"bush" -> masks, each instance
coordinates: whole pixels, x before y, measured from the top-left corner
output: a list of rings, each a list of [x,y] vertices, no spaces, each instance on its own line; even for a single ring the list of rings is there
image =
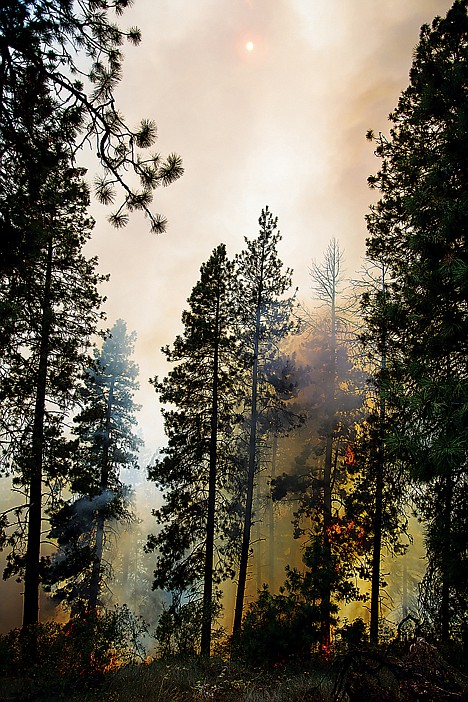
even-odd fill
[[[146,631],[144,624],[133,616],[127,607],[123,606],[109,611],[88,613],[85,617],[71,619],[64,625],[53,621],[23,630],[16,629],[0,637],[0,676],[12,678],[25,677],[29,682],[34,681],[36,693],[46,690],[62,691],[79,680],[93,685],[100,681],[105,673],[112,670],[117,670],[130,662],[143,657],[144,652],[139,643],[139,636]]]
[[[362,618],[357,618],[351,622],[345,620],[343,625],[337,630],[337,634],[343,644],[347,648],[363,645],[368,642],[368,636],[367,627]]]
[[[317,607],[299,600],[290,593],[276,595],[272,595],[266,585],[259,593],[258,600],[250,605],[245,617],[240,631],[232,641],[233,656],[254,666],[274,667],[292,663],[302,663],[310,658],[312,646],[318,642]]]
[[[192,656],[199,654],[200,644],[203,607],[201,600],[193,600],[180,604],[172,604],[168,609],[164,608],[160,616],[156,630],[156,637],[158,644],[158,653],[163,657],[179,655]],[[221,604],[215,599],[212,604],[211,616],[213,625],[219,617],[222,609]],[[212,631],[212,641],[215,646],[224,633],[222,629],[214,627]]]

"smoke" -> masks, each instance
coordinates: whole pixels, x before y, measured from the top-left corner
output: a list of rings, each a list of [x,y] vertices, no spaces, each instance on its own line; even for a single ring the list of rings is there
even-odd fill
[[[386,130],[388,113],[395,107],[400,91],[406,87],[412,54],[421,24],[446,11],[452,0],[398,0],[376,3],[372,0],[280,0],[230,4],[227,13],[223,4],[209,0],[160,3],[138,0],[121,21],[142,27],[142,44],[125,52],[124,79],[118,95],[123,112],[135,124],[142,116],[155,117],[159,130],[158,152],[176,151],[183,156],[186,172],[181,180],[158,194],[154,208],[169,217],[169,232],[162,237],[151,237],[142,218],[133,217],[126,231],[116,231],[106,224],[106,210],[95,205],[93,212],[98,223],[90,246],[100,259],[103,272],[112,272],[107,291],[109,317],[122,316],[137,333],[136,356],[142,379],[165,374],[167,365],[158,350],[180,331],[180,315],[199,272],[200,264],[222,240],[232,255],[243,247],[243,237],[256,235],[259,212],[266,203],[278,217],[283,237],[280,248],[283,261],[295,270],[295,282],[303,292],[309,287],[308,266],[334,235],[343,243],[351,269],[359,269],[366,235],[364,216],[373,197],[367,186],[367,176],[376,171],[376,160],[364,134],[370,128]],[[144,438],[155,449],[164,443],[163,428],[153,390],[144,381],[137,400],[144,406],[140,415]],[[245,52],[245,41],[253,40],[256,50]]]
[[[74,510],[79,520],[92,522],[92,518],[96,511],[101,511],[115,499],[116,495],[114,491],[106,489],[101,492],[101,493],[93,497],[88,497],[88,496],[80,498],[73,503]]]
[[[130,483],[132,495],[131,508],[134,517],[131,523],[116,525],[114,536],[108,540],[105,556],[112,566],[112,577],[108,583],[106,594],[106,606],[119,605],[127,605],[132,614],[146,623],[148,633],[140,639],[146,650],[150,653],[155,645],[155,631],[164,602],[167,602],[167,594],[152,589],[155,554],[147,554],[144,549],[148,534],[156,530],[152,511],[161,505],[162,499],[160,492],[155,488],[154,484],[147,481],[143,470],[128,469],[121,472],[126,483]]]
[[[350,267],[358,268],[366,234],[364,217],[371,199],[365,178],[376,170],[376,160],[364,137],[368,128],[386,131],[387,117],[408,81],[408,72],[420,25],[447,11],[453,0],[396,0],[380,2],[373,0],[254,0],[226,5],[216,0],[173,0],[163,3],[139,0],[121,21],[125,25],[138,24],[144,32],[141,47],[127,49],[123,82],[118,94],[121,109],[134,125],[144,116],[156,118],[159,128],[158,150],[163,154],[174,150],[183,156],[186,173],[180,181],[158,194],[154,207],[169,217],[169,234],[157,238],[149,235],[146,222],[135,216],[125,231],[114,231],[106,222],[107,211],[96,204],[92,207],[97,224],[89,250],[99,256],[102,271],[112,276],[105,290],[109,318],[123,317],[138,334],[135,356],[143,379],[166,373],[165,361],[157,350],[180,332],[180,315],[198,275],[200,264],[222,239],[233,253],[243,247],[243,237],[256,235],[258,214],[266,202],[279,217],[283,240],[280,245],[285,263],[295,269],[295,281],[303,291],[309,288],[308,267],[333,235],[342,240]],[[142,531],[135,524],[116,538],[115,558],[136,557],[129,569],[141,568],[137,578],[151,592],[151,563],[142,566],[139,541],[155,528],[149,513],[161,498],[145,483],[136,487],[137,513]],[[144,405],[140,417],[142,435],[151,451],[165,442],[162,425],[154,390],[143,382],[137,399]],[[22,586],[11,580],[1,584],[0,617],[2,627],[20,623]],[[280,467],[286,471],[308,439],[291,436]],[[132,598],[132,577],[111,586],[119,602]],[[294,543],[281,546],[285,562],[298,561]],[[253,40],[256,49],[247,56],[243,48],[247,39]],[[2,480],[2,496],[11,492]],[[289,528],[289,516],[283,516],[284,528]],[[90,163],[90,181],[96,170]],[[306,362],[317,363],[316,355]]]
[[[290,337],[286,350],[299,366],[299,371],[291,373],[297,383],[295,395],[291,400],[290,409],[306,417],[305,423],[282,435],[271,434],[264,439],[264,470],[257,475],[252,534],[252,554],[249,564],[246,603],[254,601],[265,583],[274,594],[285,583],[285,566],[305,571],[302,559],[304,548],[317,525],[314,521],[313,509],[315,503],[320,514],[320,497],[322,469],[324,456],[327,417],[334,413],[338,418],[335,429],[334,451],[338,452],[334,463],[346,463],[347,453],[357,422],[364,418],[364,409],[360,416],[362,401],[352,381],[351,375],[364,388],[364,375],[354,369],[344,347],[349,346],[347,341],[339,348],[337,369],[341,374],[338,394],[329,398],[327,363],[329,359],[329,339],[323,325],[317,324],[315,331],[303,336]],[[407,543],[407,552],[399,557],[383,554],[382,575],[388,586],[382,590],[381,611],[389,623],[398,623],[408,613],[417,616],[418,586],[423,576],[425,567],[421,525],[413,518],[409,528],[410,536],[401,535],[402,541]],[[360,602],[341,605],[340,619],[361,617],[366,622],[369,618],[368,604]],[[231,627],[235,588],[231,582],[224,586],[224,625],[228,631]],[[334,506],[343,499],[345,491],[352,488],[351,478],[343,471],[343,476],[337,475],[334,489],[337,494]],[[370,593],[370,582],[358,578],[361,593]],[[311,513],[305,512],[299,520],[296,516],[304,499]],[[316,320],[320,319],[320,310],[315,310]]]

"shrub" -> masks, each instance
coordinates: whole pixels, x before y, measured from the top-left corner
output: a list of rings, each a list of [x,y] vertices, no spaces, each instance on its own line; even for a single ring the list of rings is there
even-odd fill
[[[293,662],[301,663],[309,659],[312,647],[318,640],[318,629],[317,624],[318,608],[299,599],[290,592],[283,592],[278,595],[272,595],[266,585],[259,593],[257,601],[250,605],[239,633],[232,642],[233,656],[252,665],[274,667]]]

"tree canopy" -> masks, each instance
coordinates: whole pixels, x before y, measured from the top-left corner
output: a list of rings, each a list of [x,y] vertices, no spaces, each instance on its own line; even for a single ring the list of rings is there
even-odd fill
[[[420,490],[417,502],[426,522],[432,616],[445,640],[459,618],[460,609],[466,612],[466,579],[459,576],[466,568],[466,484],[468,445],[467,420],[468,379],[467,373],[468,289],[467,226],[468,146],[467,134],[468,36],[467,1],[457,0],[444,18],[437,17],[430,26],[423,26],[410,74],[410,85],[401,95],[396,110],[389,116],[392,126],[389,137],[368,135],[376,140],[376,155],[382,160],[380,171],[368,181],[381,195],[368,216],[368,255],[388,269],[389,275],[385,304],[377,295],[365,298],[372,338],[379,344],[385,327],[387,362],[379,375],[378,384],[395,421],[386,436],[386,454],[404,461],[411,469],[413,477]]]

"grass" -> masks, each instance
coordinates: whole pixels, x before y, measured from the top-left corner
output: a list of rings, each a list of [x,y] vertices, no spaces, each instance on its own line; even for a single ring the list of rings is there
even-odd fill
[[[322,662],[317,657],[304,666],[293,670],[281,667],[271,670],[253,668],[221,658],[206,659],[187,656],[158,659],[138,664],[124,664],[125,658],[97,658],[86,649],[84,656],[76,646],[66,650],[65,643],[71,639],[57,639],[62,646],[57,649],[55,637],[51,637],[53,645],[50,650],[43,648],[40,663],[28,664],[19,644],[20,638],[10,636],[0,640],[4,661],[1,670],[0,702],[333,702],[365,699],[369,702],[413,702],[417,699],[450,702],[468,699],[468,683],[465,654],[460,646],[447,651],[445,660],[436,647],[421,639],[416,640],[411,646],[394,644],[391,652],[359,646],[339,653],[331,663]]]
[[[264,671],[252,670],[218,660],[203,661],[195,659],[172,659],[163,661],[154,661],[149,664],[132,665],[115,672],[106,674],[99,688],[95,690],[89,689],[65,698],[71,702],[95,702],[103,700],[107,702],[323,702],[328,699],[325,694],[326,680],[326,671],[321,673],[309,671],[294,674],[280,673],[268,673]]]

